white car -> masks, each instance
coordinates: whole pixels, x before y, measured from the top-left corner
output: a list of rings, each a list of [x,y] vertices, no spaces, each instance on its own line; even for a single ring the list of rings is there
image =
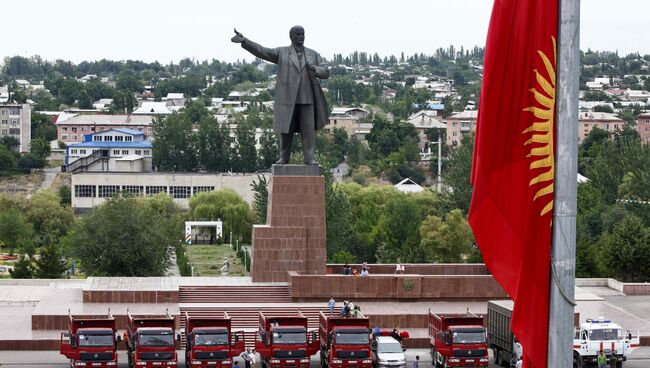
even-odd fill
[[[406,366],[406,359],[402,345],[394,338],[390,336],[376,336],[371,345],[372,349],[372,356],[373,366],[377,368],[383,368],[387,367],[394,368],[402,368]]]

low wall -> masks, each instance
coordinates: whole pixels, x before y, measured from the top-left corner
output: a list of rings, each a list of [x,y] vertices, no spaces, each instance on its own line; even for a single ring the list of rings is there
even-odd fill
[[[607,287],[623,293],[627,295],[650,295],[650,283],[639,283],[623,282],[610,278],[580,278],[576,280],[576,286],[581,287]]]
[[[404,274],[431,275],[489,275],[490,273],[482,262],[481,264],[402,264],[404,267]],[[369,264],[369,270],[370,274],[394,274],[396,268],[396,264]],[[327,274],[342,274],[343,264],[327,264]],[[361,264],[348,264],[352,267],[356,267],[359,272],[361,271]]]
[[[303,275],[293,271],[288,273],[292,300],[326,299],[332,296],[336,298],[349,298],[357,300],[370,299],[444,299],[448,300],[459,299],[492,299],[507,298],[506,294],[491,275],[390,275],[372,274],[368,276],[320,275]]]
[[[94,290],[83,290],[83,302],[86,303],[179,303],[179,294],[178,290]]]

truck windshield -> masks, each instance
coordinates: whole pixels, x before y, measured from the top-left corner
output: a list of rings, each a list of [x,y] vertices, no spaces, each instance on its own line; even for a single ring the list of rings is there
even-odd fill
[[[114,346],[114,338],[113,333],[109,331],[104,332],[84,333],[83,332],[79,333],[79,346],[84,347],[99,347]]]
[[[483,343],[486,341],[484,332],[480,331],[464,331],[453,331],[453,342],[461,344],[466,344]]]
[[[343,344],[356,345],[358,344],[362,345],[369,344],[369,335],[367,330],[362,330],[358,329],[360,330],[339,331],[336,332],[336,344]]]
[[[143,346],[174,346],[174,337],[172,331],[146,331],[148,332],[141,333],[139,339],[139,344]]]
[[[617,340],[621,338],[622,334],[620,329],[595,329],[589,331],[589,340]]]
[[[225,345],[228,344],[228,335],[225,331],[223,332],[197,333],[194,339],[194,345],[205,346]]]
[[[305,344],[307,341],[307,333],[306,329],[294,328],[289,329],[277,329],[273,331],[273,335],[272,342],[276,344]]]
[[[383,343],[377,344],[377,353],[402,353],[403,351],[402,347],[399,343],[395,342],[391,342],[393,343]]]

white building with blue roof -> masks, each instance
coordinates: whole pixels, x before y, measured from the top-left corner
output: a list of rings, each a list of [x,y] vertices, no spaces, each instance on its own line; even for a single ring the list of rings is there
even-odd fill
[[[152,142],[141,132],[125,128],[118,128],[86,135],[82,143],[69,144],[66,148],[66,154],[64,166],[66,172],[92,171],[97,172],[152,172]]]

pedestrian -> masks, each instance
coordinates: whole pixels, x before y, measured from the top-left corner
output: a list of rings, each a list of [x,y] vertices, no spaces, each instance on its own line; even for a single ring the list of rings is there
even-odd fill
[[[353,312],[353,317],[357,318],[360,314],[361,313],[360,306],[358,305],[354,305]]]
[[[365,276],[369,275],[368,269],[366,268],[362,268],[362,270],[360,274],[361,276]]]
[[[608,364],[607,359],[607,358],[605,355],[603,350],[600,350],[600,352],[597,358],[597,362],[598,368],[606,368]]]
[[[515,368],[521,368],[523,367],[523,363],[522,359],[518,359],[516,364]]]
[[[421,356],[417,355],[416,354],[415,359],[413,362],[412,368],[419,368],[419,363],[420,357]]]
[[[333,296],[331,296],[329,300],[327,305],[329,309],[331,315],[334,313],[336,302]]]
[[[391,336],[401,344],[402,342],[402,338],[399,332],[399,331],[398,327],[395,327],[392,332],[391,335]]]
[[[351,268],[347,262],[346,262],[343,267],[342,274],[345,275],[350,275],[351,273]]]
[[[251,354],[251,349],[247,347],[246,351],[245,351],[240,354],[240,357],[244,360],[245,368],[251,368],[251,363],[252,359]]]
[[[400,257],[397,257],[396,261],[396,265],[395,274],[402,274],[404,270],[404,266],[401,265],[401,262]]]
[[[234,361],[233,368],[240,368],[239,363],[238,361]]]
[[[356,267],[353,267],[352,270],[352,275],[355,276],[359,276],[359,273]]]
[[[610,368],[616,368],[618,363],[618,359],[616,355],[616,351],[614,350],[612,350],[611,355],[609,361]]]

